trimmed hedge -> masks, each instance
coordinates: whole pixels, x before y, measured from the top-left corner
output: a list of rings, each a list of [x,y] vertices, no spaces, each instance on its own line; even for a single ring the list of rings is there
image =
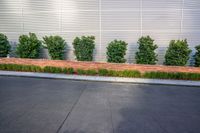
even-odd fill
[[[77,69],[77,74],[82,75],[96,75],[97,73],[97,71],[95,70],[89,70]]]
[[[26,65],[12,64],[0,64],[0,70],[5,70],[18,71],[33,72],[43,72],[42,68],[38,66],[30,65]]]
[[[53,73],[63,73],[64,72],[62,68],[58,67],[48,66],[46,66],[43,68],[44,72]]]
[[[124,56],[126,55],[127,45],[129,44],[124,41],[120,40],[115,40],[111,42],[108,44],[107,50],[107,54],[106,52],[107,56],[107,62],[116,63],[125,63],[126,61],[125,57]]]
[[[102,76],[109,76],[124,77],[141,77],[141,73],[140,72],[135,70],[130,70],[118,71],[103,69],[99,69],[98,72],[99,75]]]
[[[74,73],[74,69],[72,68],[65,68],[57,67],[49,66],[45,66],[43,69],[44,72],[51,73],[59,73],[72,74]]]
[[[46,66],[43,68],[39,66],[29,65],[10,64],[0,64],[0,70],[17,71],[34,72],[38,72],[57,73],[65,73],[72,74],[76,73],[80,75],[94,75],[105,76],[122,77],[126,77],[133,78],[131,77],[142,78],[161,79],[168,79],[187,80],[200,80],[200,73],[183,73],[179,72],[175,73],[163,72],[146,72],[143,74],[142,75],[139,71],[133,70],[129,70],[119,71],[103,69],[99,69],[98,71],[94,70],[89,70],[77,69],[75,72],[73,68],[63,68],[50,66]]]
[[[155,52],[155,51],[158,47],[155,43],[154,45],[154,40],[149,36],[145,36],[147,37],[143,37],[139,38],[138,42],[137,42],[139,45],[139,49],[136,53],[135,60],[136,58],[136,63],[139,64],[149,64],[153,65],[156,64],[157,60],[158,62],[157,56],[158,56]]]
[[[41,44],[41,43],[40,39],[39,41],[35,33],[29,33],[29,35],[21,35],[19,38],[19,44],[17,45],[17,49],[16,51],[17,55],[21,58],[38,58],[39,56]]]
[[[69,74],[73,74],[74,73],[74,69],[72,68],[63,68],[63,73]]]
[[[44,38],[43,36],[44,43],[46,46],[50,55],[53,60],[63,60],[64,58],[64,51],[67,44],[63,38],[59,36],[45,36]]]
[[[187,40],[186,39],[184,40],[179,40],[175,41],[175,40],[170,41],[170,43],[165,55],[165,60],[164,64],[166,65],[177,66],[184,66],[186,65],[189,58],[189,56],[191,52],[191,51],[188,46]]]
[[[93,59],[93,53],[95,46],[95,37],[93,36],[83,36],[81,37],[76,37],[73,42],[74,52],[75,55],[77,60],[80,61],[92,61]]]
[[[142,76],[145,78],[151,78],[156,79],[154,78],[161,79],[170,79],[185,80],[200,80],[200,74],[198,73],[185,73],[179,72],[175,73],[161,72],[147,72]]]
[[[0,34],[0,57],[7,57],[8,53],[9,54],[11,46],[10,46],[7,36],[1,33]]]
[[[196,67],[200,67],[200,45],[199,45],[195,47],[196,51],[195,56],[194,54],[195,64]]]

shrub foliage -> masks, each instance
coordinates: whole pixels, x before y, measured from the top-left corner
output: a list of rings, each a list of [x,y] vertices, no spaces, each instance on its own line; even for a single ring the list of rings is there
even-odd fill
[[[123,77],[127,77],[131,78],[132,77],[136,77],[141,78],[139,77],[145,78],[170,79],[174,79],[191,80],[200,80],[200,73],[183,73],[179,72],[175,73],[171,72],[146,72],[143,74],[136,70],[127,70],[119,71],[104,69],[99,69],[98,71],[94,70],[90,70],[77,69],[76,72],[77,74],[84,75],[93,75],[108,76]],[[65,73],[72,74],[74,73],[74,69],[72,68],[63,68],[50,66],[46,66],[43,68],[39,66],[29,65],[11,64],[0,64],[0,70],[20,71],[31,72],[38,72],[57,73]]]
[[[196,51],[195,56],[194,54],[195,64],[196,67],[200,67],[200,45],[199,45],[195,47]]]
[[[189,56],[191,52],[191,51],[188,46],[186,38],[185,40],[179,40],[175,41],[175,40],[170,41],[170,43],[165,55],[165,60],[164,64],[166,65],[177,66],[182,66],[186,65],[189,58]]]
[[[44,72],[53,73],[63,73],[63,69],[59,67],[47,66],[46,65],[43,69]]]
[[[177,73],[170,72],[172,73],[164,72],[147,72],[142,76],[145,78],[150,78],[165,79],[172,79],[187,80],[200,80],[200,74],[198,73],[190,73],[176,72]]]
[[[43,71],[41,67],[32,65],[26,65],[12,64],[0,64],[0,70],[5,70],[18,71],[33,72],[42,72]]]
[[[72,68],[65,68],[50,66],[45,66],[43,69],[44,72],[51,73],[59,73],[72,74],[74,73],[74,69]]]
[[[92,61],[93,59],[93,53],[95,46],[95,37],[93,36],[83,36],[81,37],[76,37],[73,42],[74,52],[75,55],[77,60],[80,61]]]
[[[48,50],[51,57],[51,59],[56,60],[63,60],[64,58],[64,51],[66,47],[67,44],[63,38],[59,36],[45,36],[44,38],[43,36],[44,43],[46,46]]]
[[[96,75],[97,74],[96,70],[89,70],[77,69],[77,73],[81,75]]]
[[[124,77],[141,77],[141,73],[139,71],[135,70],[129,70],[119,71],[111,70],[103,69],[99,69],[98,72],[99,75],[102,76],[109,76]]]
[[[136,58],[136,63],[139,64],[156,64],[157,60],[158,62],[157,57],[157,53],[156,55],[155,51],[158,47],[155,43],[154,45],[154,40],[149,36],[145,36],[147,37],[143,37],[139,38],[139,39],[137,43],[139,44],[139,49],[136,53],[135,60]]]
[[[72,68],[64,68],[63,71],[63,73],[69,74],[73,74],[74,73],[74,69]]]
[[[128,45],[125,41],[119,40],[115,40],[113,41],[108,44],[107,51],[107,61],[113,63],[125,63],[126,61],[125,57],[124,56],[126,55],[127,45]]]
[[[1,33],[0,34],[0,57],[5,57],[9,54],[11,46],[10,45],[6,35],[5,35]]]
[[[29,35],[21,35],[19,38],[19,43],[17,47],[17,52],[16,50],[17,55],[21,58],[38,58],[39,56],[41,43],[40,39],[39,41],[35,33],[29,33]]]

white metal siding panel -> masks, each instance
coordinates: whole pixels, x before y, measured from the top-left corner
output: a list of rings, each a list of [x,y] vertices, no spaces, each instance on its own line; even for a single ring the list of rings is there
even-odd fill
[[[200,31],[200,10],[184,10],[183,19],[183,31],[187,32],[192,31]]]
[[[99,0],[62,0],[62,9],[65,10],[88,10],[93,11],[91,10],[95,11],[98,11],[99,9]]]
[[[88,35],[94,35],[96,38],[96,47],[94,55],[96,61],[106,61],[106,47],[109,42],[115,39],[120,39],[129,43],[126,57],[128,62],[134,62],[134,56],[138,46],[137,43],[138,38],[142,35],[149,35],[154,38],[159,47],[157,50],[160,65],[163,62],[166,49],[168,47],[170,39],[182,39],[187,38],[191,48],[194,49],[194,46],[200,43],[200,1],[198,0],[0,0],[0,31],[4,33],[8,36],[10,41],[15,42],[17,41],[20,34],[26,34],[29,32],[35,32],[41,40],[44,35],[60,35],[65,38],[68,44],[66,59],[74,59],[72,43],[74,38],[77,36]]]
[[[148,10],[149,9],[154,10],[158,9],[165,10],[174,10],[181,9],[182,7],[182,0],[142,0],[142,5],[144,10]]]
[[[115,10],[119,11],[124,10],[139,10],[140,6],[140,0],[101,0],[102,6],[102,11],[107,10],[111,10],[111,11]]]
[[[61,26],[61,30],[66,32],[71,31],[75,32],[84,31],[99,31],[99,12],[97,11],[66,11],[62,12],[62,19]]]
[[[181,15],[181,11],[161,11],[163,12],[157,11],[143,11],[142,15],[143,21],[143,22],[142,26],[144,31],[146,30],[149,31],[153,31],[157,30],[162,31],[180,31],[180,23]]]
[[[22,18],[21,13],[13,12],[15,13],[7,12],[0,12],[0,31],[3,32],[22,32]]]
[[[122,31],[131,30],[135,30],[139,31],[140,29],[140,12],[138,11],[102,11],[102,30],[105,31],[103,30],[110,31],[108,30],[113,31],[113,30],[117,32],[118,31],[124,30]]]
[[[196,9],[200,9],[200,0],[184,0],[185,5],[184,3],[184,9],[189,9],[193,10]]]
[[[24,32],[40,32],[51,31],[55,31],[55,32],[59,31],[59,23],[60,25],[59,18],[59,14],[55,12],[51,13],[52,12],[47,12],[39,13],[41,12],[36,12],[30,13],[32,12],[27,12],[25,13],[24,14],[23,18],[24,28]]]
[[[22,0],[23,2],[23,11],[26,12],[45,12],[43,11],[50,12],[48,11],[53,12],[59,12],[60,10],[61,4],[60,0]]]
[[[21,12],[22,8],[22,1],[20,0],[0,0],[0,12]]]

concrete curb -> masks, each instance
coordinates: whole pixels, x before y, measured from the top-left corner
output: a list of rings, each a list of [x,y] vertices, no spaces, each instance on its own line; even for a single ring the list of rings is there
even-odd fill
[[[109,82],[127,83],[147,84],[154,84],[167,85],[171,85],[188,86],[195,86],[199,87],[200,85],[200,81],[178,80],[171,80],[153,79],[133,78],[112,77],[94,76],[73,75],[59,74],[44,73],[26,72],[7,71],[0,71],[0,76],[9,76],[26,77],[41,78],[58,79],[76,80],[94,81]]]

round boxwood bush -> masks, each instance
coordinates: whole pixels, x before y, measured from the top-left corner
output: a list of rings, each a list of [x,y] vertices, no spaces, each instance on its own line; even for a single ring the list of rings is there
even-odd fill
[[[195,47],[196,51],[195,56],[194,54],[195,64],[196,67],[200,67],[200,45],[199,45]]]
[[[186,39],[184,40],[179,40],[175,41],[175,40],[170,41],[170,43],[165,55],[165,60],[164,64],[166,65],[177,66],[182,66],[186,65],[189,58],[189,56],[191,52],[191,51],[188,46],[187,40]]]
[[[11,46],[10,45],[6,35],[5,35],[1,33],[0,34],[0,57],[5,57],[9,54]]]
[[[29,35],[21,35],[19,38],[19,43],[17,47],[17,52],[16,50],[17,55],[21,58],[38,58],[39,56],[41,43],[40,39],[39,41],[35,33],[29,33]]]
[[[44,38],[43,36],[44,43],[46,46],[50,55],[53,60],[63,60],[64,58],[64,51],[66,47],[67,44],[63,38],[59,36],[45,36]]]
[[[143,37],[139,38],[138,42],[137,42],[139,45],[139,49],[136,53],[136,57],[135,57],[137,65],[138,64],[156,64],[157,60],[158,62],[157,57],[157,53],[156,55],[155,51],[158,47],[155,43],[154,45],[154,40],[149,36],[145,36],[147,37]]]
[[[93,36],[83,36],[81,37],[76,37],[73,42],[74,52],[75,55],[77,60],[80,61],[92,61],[93,59],[93,53],[95,46],[95,37]]]
[[[124,41],[120,40],[115,40],[113,41],[108,44],[107,51],[107,61],[113,63],[122,63],[126,62],[126,59],[123,57],[126,55],[127,45],[129,44]]]

